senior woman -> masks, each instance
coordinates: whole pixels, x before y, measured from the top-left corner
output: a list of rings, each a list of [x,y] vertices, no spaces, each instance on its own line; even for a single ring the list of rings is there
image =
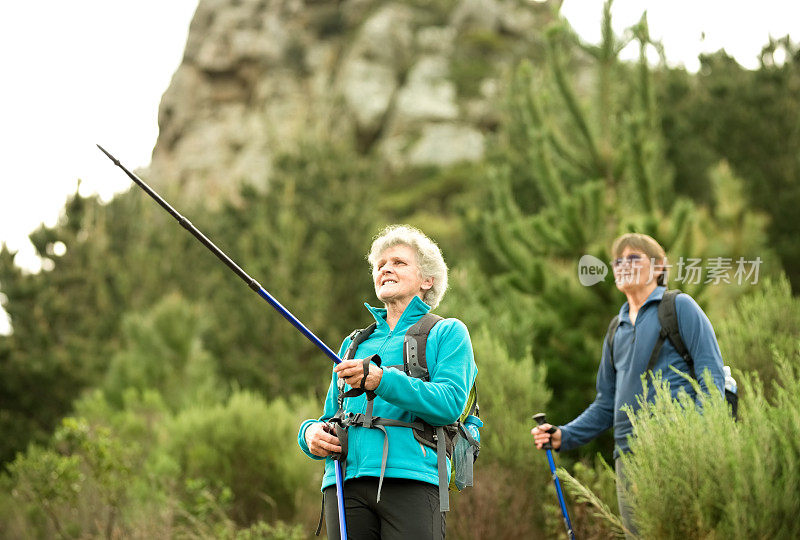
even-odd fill
[[[466,326],[457,319],[432,318],[426,314],[438,305],[447,288],[447,267],[436,244],[417,229],[402,224],[385,228],[375,239],[368,255],[375,292],[383,308],[365,305],[374,319],[374,325],[345,339],[339,353],[344,360],[335,367],[321,418],[303,421],[298,434],[299,447],[311,458],[325,460],[325,471],[322,484],[324,512],[329,540],[339,538],[333,457],[343,456],[345,514],[349,536],[360,539],[437,539],[445,537],[445,514],[440,503],[442,474],[437,457],[436,442],[426,441],[418,427],[425,425],[435,430],[454,423],[463,411],[477,374],[470,338]],[[427,320],[436,321],[427,331],[427,340],[421,350],[409,356],[407,332],[410,336]],[[408,369],[409,360],[425,355],[426,373],[413,375]],[[469,415],[467,422],[470,432],[475,436],[481,420]],[[335,430],[331,421],[340,425]]]

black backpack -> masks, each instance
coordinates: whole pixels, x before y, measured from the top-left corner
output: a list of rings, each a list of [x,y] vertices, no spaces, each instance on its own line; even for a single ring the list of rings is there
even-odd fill
[[[673,346],[686,363],[689,369],[689,374],[692,378],[697,379],[695,371],[693,358],[681,337],[676,308],[676,297],[681,294],[681,290],[666,290],[658,307],[658,318],[661,328],[659,335],[651,354],[646,371],[652,371],[655,365],[665,340],[669,339]],[[618,314],[610,322],[606,336],[606,341],[608,346],[611,365],[614,370],[613,339],[620,322]],[[725,397],[730,407],[733,418],[737,419],[738,407],[738,396],[736,392],[729,389],[726,384]]]

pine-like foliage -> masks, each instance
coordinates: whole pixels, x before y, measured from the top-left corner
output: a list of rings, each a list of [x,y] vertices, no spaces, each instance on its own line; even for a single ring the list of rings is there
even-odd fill
[[[623,231],[651,233],[668,249],[673,284],[693,294],[712,318],[725,358],[740,379],[742,421],[735,426],[712,399],[698,416],[692,404],[658,401],[635,419],[641,436],[632,469],[639,500],[638,521],[650,537],[794,537],[797,506],[797,372],[774,358],[796,358],[799,311],[766,240],[765,227],[785,234],[776,254],[792,264],[793,196],[796,52],[786,65],[768,64],[751,76],[720,61],[696,76],[649,66],[644,58],[654,49],[644,19],[621,38],[612,33],[607,3],[600,46],[582,45],[562,22],[530,42],[547,44],[545,57],[535,50],[510,78],[504,113],[483,127],[496,135],[484,161],[442,167],[384,168],[378,155],[359,153],[334,133],[301,142],[298,151],[275,157],[269,192],[243,188],[236,200],[206,208],[175,206],[331,347],[370,318],[361,303],[375,301],[364,256],[372,235],[387,223],[410,221],[438,241],[451,268],[451,289],[437,313],[462,319],[470,329],[478,363],[483,445],[473,489],[454,496],[448,538],[545,537],[564,533],[544,453],[533,448],[530,415],[543,410],[554,424],[568,421],[593,400],[595,374],[607,323],[623,300],[608,276],[595,286],[581,286],[577,262],[585,254],[607,261],[610,241]],[[46,268],[36,275],[20,271],[7,248],[0,249],[0,288],[14,333],[0,338],[0,530],[10,537],[304,538],[318,517],[320,467],[300,453],[295,441],[299,420],[318,415],[331,362],[137,188],[103,205],[96,197],[71,196],[56,227],[42,227],[30,236]],[[576,464],[571,516],[581,537],[605,538],[620,532],[615,513],[614,474],[599,458],[593,467]],[[451,73],[463,98],[478,90],[490,65],[512,42],[478,30],[458,36],[459,52]],[[760,281],[746,284],[681,283],[680,257],[762,258]],[[458,2],[414,2],[415,10],[431,9],[440,23]],[[632,42],[640,47],[639,63],[620,62],[619,51]],[[775,215],[772,222],[752,210],[748,196]],[[470,53],[487,50],[472,70]],[[754,370],[768,383],[764,390],[752,380]],[[746,144],[751,123],[758,144]],[[598,448],[610,451],[610,436]],[[562,465],[576,454],[559,456]]]
[[[771,217],[767,230],[770,241],[781,261],[796,294],[800,285],[800,250],[797,243],[798,221],[795,215],[800,199],[800,185],[797,181],[800,165],[797,148],[800,143],[800,63],[800,47],[787,36],[779,39],[771,38],[760,54],[760,67],[755,70],[745,69],[723,51],[701,56],[701,68],[695,76],[678,69],[660,73],[658,93],[664,104],[661,112],[668,144],[668,153],[677,173],[676,185],[680,192],[708,201],[708,179],[703,177],[706,169],[723,158],[737,175],[744,179],[743,189],[751,204]]]
[[[753,255],[764,246],[757,218],[747,209],[736,205],[736,193],[720,189],[710,210],[674,194],[672,168],[665,155],[658,105],[654,97],[652,72],[647,62],[647,51],[657,46],[650,40],[645,17],[622,40],[611,32],[610,5],[606,4],[602,44],[593,47],[579,43],[564,22],[551,27],[548,34],[548,56],[544,66],[520,65],[511,84],[505,126],[495,147],[483,207],[465,210],[466,220],[484,277],[473,286],[476,302],[484,304],[488,319],[509,322],[494,328],[515,352],[530,346],[536,358],[545,363],[554,397],[551,406],[553,420],[562,424],[577,415],[594,398],[594,381],[605,329],[624,298],[616,292],[610,275],[594,286],[582,286],[578,278],[578,261],[586,254],[607,261],[611,241],[622,232],[634,231],[649,234],[659,240],[673,260],[684,257]],[[640,61],[633,65],[619,61],[620,50],[633,41],[640,49]],[[704,303],[713,294],[702,282],[681,286]],[[715,220],[715,214],[731,207],[730,225]],[[721,174],[728,183],[734,182],[723,170]]]

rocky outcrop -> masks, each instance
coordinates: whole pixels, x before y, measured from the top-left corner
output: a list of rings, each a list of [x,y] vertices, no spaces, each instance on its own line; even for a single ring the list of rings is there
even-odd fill
[[[375,152],[393,167],[432,165],[441,166],[483,158],[486,136],[496,124],[497,99],[509,67],[536,48],[541,29],[550,19],[550,9],[539,4],[509,0],[411,1],[353,0],[201,0],[191,25],[183,60],[162,100],[159,115],[160,131],[147,176],[161,189],[180,192],[181,197],[213,204],[233,195],[242,181],[264,189],[269,185],[273,157],[292,148],[310,132],[350,137],[361,152]]]

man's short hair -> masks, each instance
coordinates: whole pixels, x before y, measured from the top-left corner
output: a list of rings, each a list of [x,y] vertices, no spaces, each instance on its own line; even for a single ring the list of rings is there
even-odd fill
[[[654,270],[660,266],[663,270],[659,275],[657,279],[657,285],[662,286],[667,286],[668,276],[667,257],[664,249],[655,239],[648,235],[640,233],[628,233],[619,237],[613,242],[611,250],[612,259],[620,258],[626,248],[642,252],[652,261]]]

